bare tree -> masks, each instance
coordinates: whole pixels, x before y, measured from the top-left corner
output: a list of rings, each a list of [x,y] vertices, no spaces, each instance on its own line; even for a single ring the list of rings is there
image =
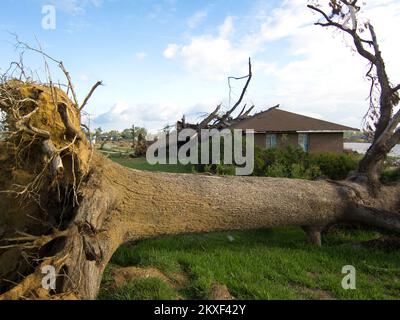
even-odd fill
[[[222,177],[144,172],[125,168],[107,159],[92,149],[81,129],[80,107],[74,94],[71,99],[68,94],[55,85],[16,80],[5,75],[0,82],[0,107],[8,134],[0,143],[0,299],[71,298],[95,298],[98,292],[103,272],[113,253],[122,243],[164,235],[239,229],[267,228],[279,226],[301,226],[315,244],[321,244],[320,231],[327,226],[346,221],[362,223],[400,233],[399,197],[400,185],[381,185],[378,196],[372,197],[368,186],[356,180],[339,181],[311,181],[254,177]],[[389,134],[398,116],[391,116],[382,132],[363,161],[374,167],[382,158],[374,156],[374,149],[388,149],[396,135]],[[42,287],[42,267],[52,265],[57,273],[56,289],[48,290]],[[229,113],[213,119],[222,125],[231,120]],[[378,123],[385,122],[387,109],[383,107]],[[391,136],[383,145],[380,139],[386,139],[386,134]],[[325,15],[329,24],[331,16]],[[393,108],[394,102],[387,102]],[[392,92],[398,87],[390,87]],[[393,93],[389,97],[398,97]]]
[[[238,99],[234,105],[230,109],[223,113],[221,111],[222,104],[220,104],[209,114],[200,122],[196,124],[187,123],[184,116],[181,121],[178,121],[176,127],[178,132],[182,130],[187,128],[194,129],[198,132],[198,136],[200,136],[200,131],[203,129],[211,129],[215,128],[218,129],[229,128],[234,124],[248,117],[253,110],[255,106],[254,105],[248,109],[246,104],[244,105],[240,113],[235,117],[232,116],[239,106],[240,106],[247,91],[253,76],[251,58],[249,58],[248,63],[248,73],[246,76],[238,77],[228,77],[229,92],[230,100],[232,91],[231,80],[240,80],[247,79],[245,84]]]
[[[373,131],[373,143],[360,163],[355,178],[366,177],[375,194],[380,185],[379,179],[381,167],[387,155],[394,146],[400,142],[400,110],[394,111],[399,102],[399,96],[400,84],[395,86],[391,84],[386,69],[385,64],[374,27],[369,21],[362,22],[358,15],[360,8],[357,0],[330,0],[328,8],[320,5],[318,1],[314,1],[307,6],[311,9],[321,15],[321,20],[316,25],[335,28],[350,36],[358,53],[369,62],[370,67],[366,75],[371,82],[370,97],[370,106],[365,118],[367,128]]]

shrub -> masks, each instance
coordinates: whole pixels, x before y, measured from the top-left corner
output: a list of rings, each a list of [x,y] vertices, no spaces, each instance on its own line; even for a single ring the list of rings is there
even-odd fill
[[[215,164],[205,165],[201,170],[203,171],[198,170],[198,172],[208,172],[213,174],[222,175],[220,176],[227,175],[235,175],[236,170],[235,172],[236,167],[233,165],[227,165],[222,163],[220,164]]]
[[[304,152],[302,149],[291,146],[281,149],[262,149],[256,145],[254,157],[254,170],[253,175],[258,176],[281,177],[312,180],[322,176],[335,180],[345,179],[349,172],[357,168],[358,159],[355,155],[349,154],[340,154],[326,153],[312,154]],[[227,165],[221,164],[215,165],[205,166],[205,171],[215,174],[226,175],[235,175],[234,165]]]
[[[266,173],[265,171],[265,176],[272,177],[288,177],[289,175],[287,168],[287,167],[280,163],[274,163],[274,164],[267,166]]]
[[[319,167],[321,171],[322,175],[334,180],[340,180],[344,179],[348,176],[349,172],[354,170],[357,168],[358,162],[357,158],[354,155],[346,154],[319,153],[321,154],[314,154],[310,155],[312,164]]]
[[[382,172],[381,177],[381,182],[384,183],[399,182],[400,180],[400,168],[396,168],[398,169],[390,169]]]

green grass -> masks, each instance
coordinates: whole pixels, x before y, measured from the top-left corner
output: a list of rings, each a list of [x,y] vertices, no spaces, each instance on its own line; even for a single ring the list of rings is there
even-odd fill
[[[211,297],[211,288],[214,283],[226,284],[232,295],[238,299],[319,299],[323,298],[340,299],[400,299],[400,251],[358,248],[352,244],[356,241],[363,241],[373,239],[380,235],[376,232],[360,229],[353,230],[336,228],[323,236],[323,244],[321,248],[309,244],[303,231],[296,227],[262,230],[240,231],[165,237],[122,246],[116,252],[106,270],[99,299],[173,299],[180,297],[187,299],[207,299]],[[184,286],[176,289],[158,279],[151,278],[132,281],[117,289],[112,289],[110,268],[127,266],[156,267],[171,279],[176,273],[184,274],[188,279]],[[175,172],[191,172],[188,168],[165,166],[149,167],[142,159],[133,160],[128,158],[113,158],[113,160],[135,169]],[[353,265],[356,269],[357,290],[344,290],[340,284],[344,276],[341,272],[344,265]]]
[[[147,279],[137,279],[130,282],[126,283],[117,289],[113,290],[102,290],[99,296],[99,299],[104,300],[174,300],[178,298],[174,290],[167,284],[159,279],[155,278],[149,278]]]
[[[377,235],[372,231],[354,231],[336,230],[323,238],[323,247],[319,248],[309,244],[301,228],[280,228],[267,230],[241,231],[167,237],[123,246],[118,249],[110,262],[115,266],[150,266],[158,268],[168,276],[178,273],[184,273],[189,278],[186,286],[174,294],[189,299],[209,299],[212,284],[216,282],[227,285],[232,295],[239,299],[316,299],[321,298],[346,299],[400,299],[400,252],[392,252],[352,247],[351,241],[371,239]],[[137,283],[126,285],[116,293],[102,292],[101,298],[118,298],[130,297],[134,299],[150,298],[160,299],[160,292],[154,289],[154,279],[146,279],[141,282],[140,292],[136,292],[139,288]],[[345,290],[340,286],[344,275],[341,271],[344,265],[353,265],[357,272],[357,290]],[[161,297],[172,297],[168,292]],[[105,277],[104,288],[108,281]]]
[[[134,159],[126,156],[116,155],[109,155],[109,158],[118,163],[124,166],[135,169],[139,170],[154,171],[158,172],[181,173],[192,173],[192,165],[186,165],[178,164],[174,165],[168,164],[164,165],[160,164],[153,165],[149,164],[145,158],[140,158]]]

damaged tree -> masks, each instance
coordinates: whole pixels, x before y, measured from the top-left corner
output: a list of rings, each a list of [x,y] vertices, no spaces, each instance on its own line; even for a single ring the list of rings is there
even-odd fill
[[[94,299],[98,292],[103,272],[113,253],[122,243],[164,235],[239,229],[267,228],[279,226],[302,226],[314,243],[320,244],[320,231],[326,226],[346,221],[354,221],[400,233],[399,185],[381,185],[374,198],[363,178],[338,182],[297,180],[251,177],[222,177],[144,172],[121,167],[92,150],[81,128],[81,107],[76,100],[71,83],[67,87],[73,98],[52,84],[37,84],[28,79],[19,80],[3,78],[0,84],[0,107],[4,134],[0,146],[0,299],[56,299],[79,298]],[[379,130],[370,150],[389,151],[387,142],[383,148],[381,140],[391,133],[398,114],[386,121],[388,109],[383,107],[377,122],[391,124]],[[57,273],[56,289],[47,290],[42,287],[42,267],[52,265]],[[370,151],[361,163],[368,163],[374,151]],[[391,106],[395,105],[397,94],[391,93]],[[365,175],[364,165],[360,165],[359,175]],[[367,170],[368,178],[374,176]]]
[[[249,58],[248,65],[248,75],[241,77],[229,77],[228,81],[230,92],[230,96],[232,89],[230,81],[233,80],[238,80],[247,79],[245,84],[242,90],[239,98],[237,102],[226,112],[221,114],[221,104],[219,105],[208,115],[199,123],[195,124],[191,124],[186,122],[184,116],[181,121],[178,121],[176,127],[178,132],[184,129],[193,129],[197,131],[199,137],[202,129],[219,129],[219,130],[230,127],[234,124],[249,117],[250,113],[251,113],[255,106],[254,105],[248,109],[246,104],[244,105],[240,113],[235,117],[232,116],[236,110],[241,104],[246,93],[250,83],[253,75],[252,70],[251,58]]]
[[[202,145],[201,136],[202,136],[201,131],[205,129],[210,130],[215,129],[219,130],[228,129],[233,125],[249,117],[251,112],[255,107],[254,105],[249,108],[248,109],[246,103],[243,107],[241,111],[238,115],[234,116],[233,115],[239,106],[240,106],[247,91],[253,75],[252,68],[251,58],[248,59],[248,75],[241,77],[228,77],[229,93],[230,101],[232,91],[231,80],[240,80],[247,79],[245,84],[237,101],[228,111],[221,113],[222,104],[220,104],[200,122],[196,124],[187,123],[184,115],[182,119],[176,123],[176,130],[178,134],[183,130],[188,129],[195,130],[197,136],[189,138],[189,136],[186,141],[178,141],[178,148],[182,147],[186,143],[191,139],[197,138],[199,145]],[[204,172],[205,164],[202,164],[200,160],[197,166],[197,172]],[[169,140],[166,138],[166,144],[169,145]],[[211,140],[212,132],[210,138]]]
[[[322,20],[315,24],[324,27],[333,27],[341,31],[350,36],[353,41],[356,51],[369,62],[370,66],[369,70],[366,75],[371,82],[370,97],[370,106],[365,118],[367,129],[373,132],[373,143],[360,163],[358,170],[354,178],[367,180],[373,190],[376,191],[380,188],[379,176],[381,167],[387,155],[394,146],[400,142],[400,109],[394,114],[395,108],[399,102],[399,95],[400,85],[394,86],[391,84],[387,73],[384,61],[373,25],[368,21],[361,23],[356,14],[361,10],[357,0],[330,0],[329,5],[331,12],[329,15],[318,3],[308,5],[309,8],[322,16]]]

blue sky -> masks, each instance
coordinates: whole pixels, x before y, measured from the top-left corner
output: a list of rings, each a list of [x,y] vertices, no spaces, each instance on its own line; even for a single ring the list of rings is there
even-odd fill
[[[227,76],[246,74],[246,61],[251,55],[254,67],[254,78],[245,99],[248,104],[254,103],[259,111],[278,104],[284,109],[360,128],[362,117],[367,109],[368,82],[362,76],[367,71],[365,61],[352,53],[350,42],[340,34],[311,25],[318,19],[306,7],[307,1],[297,0],[280,1],[252,0],[158,0],[3,0],[0,15],[0,67],[3,71],[18,55],[13,46],[14,39],[7,31],[13,32],[26,42],[36,46],[37,40],[48,54],[63,61],[72,76],[81,102],[94,82],[102,79],[106,85],[98,89],[86,110],[91,116],[91,124],[108,130],[129,128],[133,123],[156,131],[168,123],[173,123],[184,114],[195,121],[203,112],[210,112],[221,102],[229,108]],[[400,64],[397,58],[399,49],[397,32],[400,28],[400,0],[369,0],[361,15],[371,20],[377,30],[391,79],[395,83],[400,82]],[[56,29],[47,31],[42,28],[42,6],[49,4],[56,7]],[[40,57],[31,53],[25,53],[25,63],[40,74],[43,70],[43,62]],[[234,94],[240,94],[241,83],[234,83]],[[52,66],[53,78],[61,77],[56,66]]]

